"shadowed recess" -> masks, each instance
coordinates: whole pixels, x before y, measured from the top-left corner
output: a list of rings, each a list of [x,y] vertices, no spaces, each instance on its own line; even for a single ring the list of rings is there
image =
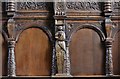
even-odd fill
[[[30,28],[24,31],[23,32],[20,36],[20,39],[19,39],[17,44],[16,45],[15,51],[16,53],[15,52],[16,58],[16,70],[17,68],[16,72],[18,76],[49,76],[51,71],[51,48],[48,36],[40,29],[36,28]]]

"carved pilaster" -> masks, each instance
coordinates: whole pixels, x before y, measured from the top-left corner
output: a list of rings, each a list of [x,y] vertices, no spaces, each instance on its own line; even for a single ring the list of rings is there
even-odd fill
[[[112,31],[113,27],[111,19],[111,11],[112,13],[111,6],[111,0],[106,0],[105,5],[104,14],[105,12],[105,23],[106,37],[105,43],[106,47],[106,76],[112,76],[113,74],[113,66],[112,53],[112,42],[113,44]]]
[[[112,41],[113,43],[112,38],[107,38],[105,42],[106,46],[106,76],[112,76],[113,74],[113,67],[112,54]]]
[[[8,35],[9,35],[8,38],[8,76],[9,76],[11,77],[16,76],[15,70],[16,70],[15,62],[15,58],[14,51],[16,41],[15,40],[14,35],[15,23],[14,19],[10,18],[8,21],[7,25]]]
[[[56,2],[54,3],[55,17],[54,15],[55,21],[55,40],[56,38],[55,45],[56,58],[57,62],[57,71],[56,75],[58,76],[61,75],[65,76],[68,75],[69,77],[70,73],[70,65],[69,54],[66,44],[66,25],[65,20],[66,14],[65,10],[66,12],[65,6],[66,8],[65,3],[65,1],[63,0],[58,1],[60,2]]]
[[[15,41],[11,40],[8,40],[8,76],[12,77],[17,75],[16,74],[15,72],[16,70],[15,58],[14,53],[15,44]]]
[[[9,38],[15,38],[13,36],[14,32],[15,24],[14,18],[13,20],[12,18],[8,20],[7,26]]]

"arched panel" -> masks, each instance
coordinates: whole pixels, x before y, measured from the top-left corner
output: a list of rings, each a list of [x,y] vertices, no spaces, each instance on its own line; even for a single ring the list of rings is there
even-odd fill
[[[116,34],[115,39],[115,41],[114,39],[112,50],[113,48],[113,67],[114,71],[113,69],[115,75],[120,75],[120,31]]]
[[[50,45],[50,42],[48,37],[43,30],[36,28],[30,28],[22,32],[22,34],[21,34],[19,39],[16,45],[15,51],[16,59],[16,72],[18,76],[49,76],[51,71],[51,53],[52,49]]]
[[[105,58],[103,47],[102,49],[102,45],[98,34],[92,30],[88,29],[83,29],[79,30],[75,33],[73,35],[71,39],[69,51],[70,51],[71,65],[71,74],[75,76],[86,75],[103,75],[105,71],[104,70],[104,66],[105,68],[104,63],[105,60],[104,56]]]
[[[8,58],[7,49],[7,44],[3,36],[2,35],[1,33],[0,36],[0,75],[5,76],[7,76],[7,56]]]

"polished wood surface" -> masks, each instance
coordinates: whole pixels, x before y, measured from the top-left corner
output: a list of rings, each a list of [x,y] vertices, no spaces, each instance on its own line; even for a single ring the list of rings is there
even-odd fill
[[[104,58],[105,56],[100,39],[98,35],[94,31],[87,29],[81,29],[83,30],[78,30],[77,32],[73,34],[71,41],[69,51],[70,49],[71,65],[71,74],[75,76],[82,75],[102,75],[105,73],[104,70],[105,65],[104,67],[105,58]]]
[[[112,49],[113,49],[113,62],[114,74],[116,75],[120,75],[120,32],[118,32],[115,37],[115,38]]]
[[[0,5],[2,5],[0,13],[2,15],[0,21],[2,24],[0,32],[1,33],[0,38],[0,46],[1,44],[0,51],[0,75],[9,77],[13,78],[17,78],[17,77],[21,78],[25,76],[29,78],[42,77],[48,77],[53,78],[65,76],[70,77],[80,76],[83,77],[93,77],[100,76],[109,77],[118,75],[120,76],[120,38],[120,32],[116,34],[115,39],[113,37],[118,30],[120,30],[119,23],[120,18],[119,15],[119,2],[108,0],[105,2],[80,2],[82,1],[74,2],[54,2],[33,2],[35,1],[29,2],[18,2],[18,3],[14,0],[8,0],[8,2],[2,2]]]
[[[0,75],[7,76],[7,59],[8,61],[7,55],[8,57],[7,50],[7,44],[3,36],[0,34],[0,47],[1,45],[0,50],[0,55],[1,53],[0,58]]]
[[[21,34],[21,35],[19,40],[16,45],[15,51],[16,53],[15,52],[16,60],[16,72],[18,76],[44,76],[42,75],[47,76],[49,76],[51,71],[51,49],[49,40],[47,36],[42,30],[35,28],[31,28],[26,30]]]

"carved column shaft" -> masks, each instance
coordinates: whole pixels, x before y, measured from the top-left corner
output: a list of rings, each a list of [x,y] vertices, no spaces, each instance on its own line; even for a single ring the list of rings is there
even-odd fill
[[[8,0],[7,5],[7,9],[6,10],[9,18],[8,21],[7,25],[8,35],[8,76],[12,77],[15,76],[16,76],[16,71],[15,73],[16,69],[15,57],[14,53],[16,52],[14,52],[15,48],[15,44],[16,42],[14,36],[15,22],[13,18],[14,17],[15,7],[15,0]]]
[[[12,76],[10,77],[15,76],[16,76],[16,72],[15,74],[16,68],[15,60],[14,51],[15,45],[15,41],[11,40],[8,40],[8,50],[9,48],[8,53],[8,76]]]
[[[112,29],[113,27],[111,19],[111,11],[112,13],[111,6],[111,0],[106,0],[105,4],[105,8],[104,12],[105,14],[105,23],[106,37],[105,43],[106,47],[106,76],[112,76],[113,74],[113,66],[112,53],[112,44],[113,40],[112,35]]]
[[[113,67],[112,54],[112,39],[111,38],[107,38],[105,43],[106,45],[106,76],[112,76],[113,74]]]
[[[15,59],[14,52],[15,44],[16,40],[15,42],[14,39],[15,41],[14,36],[15,22],[14,19],[9,19],[8,22],[7,26],[9,38],[8,39],[8,76],[12,76],[10,77],[15,76],[16,76],[15,72],[16,68],[15,63]]]

